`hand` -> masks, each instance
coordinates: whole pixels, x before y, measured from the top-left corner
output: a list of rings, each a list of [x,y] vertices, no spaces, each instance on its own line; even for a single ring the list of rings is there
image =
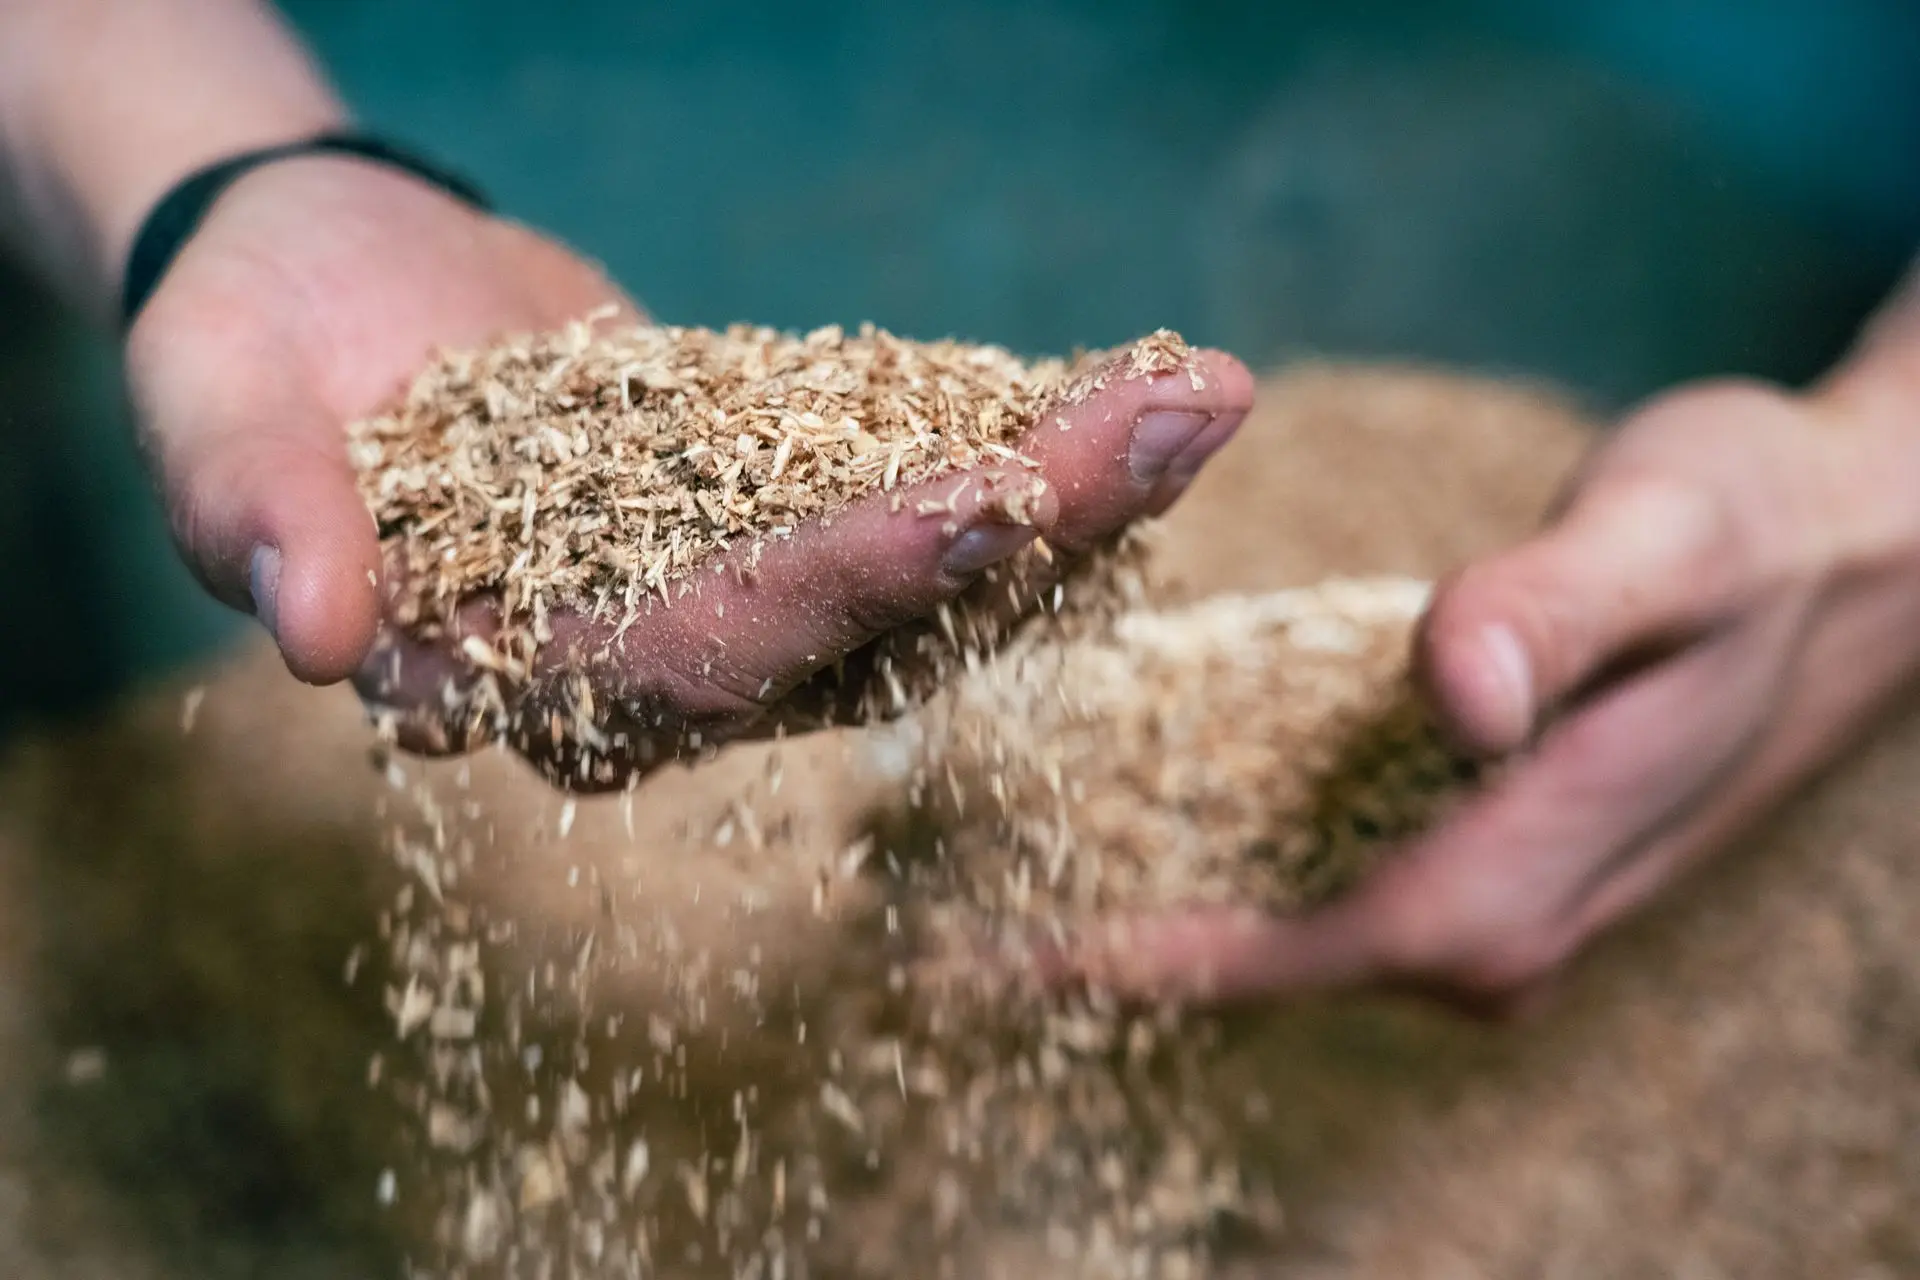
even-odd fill
[[[1442,721],[1469,751],[1512,758],[1495,783],[1432,832],[1396,854],[1350,895],[1303,919],[1281,919],[1250,910],[1125,922],[1070,959],[1072,969],[1134,995],[1230,1001],[1317,988],[1374,985],[1413,988],[1492,1012],[1525,1008],[1584,945],[1746,828],[1856,737],[1920,665],[1920,437],[1909,419],[1875,418],[1842,397],[1798,398],[1756,385],[1718,384],[1684,390],[1651,404],[1601,446],[1539,536],[1443,582],[1420,631],[1417,665]]]
[[[129,336],[127,361],[142,444],[159,481],[174,534],[189,564],[216,598],[255,615],[275,638],[293,674],[313,683],[333,683],[356,673],[374,641],[380,614],[377,535],[345,453],[343,427],[403,387],[438,345],[479,344],[506,328],[551,327],[621,296],[594,267],[524,229],[482,216],[409,176],[350,158],[304,158],[264,166],[234,185],[184,249]]]
[[[129,367],[144,438],[185,556],[214,595],[262,620],[297,676],[319,684],[355,676],[364,696],[397,719],[403,744],[417,750],[465,750],[497,728],[559,783],[611,787],[693,743],[713,743],[777,721],[777,702],[879,635],[924,617],[981,581],[982,572],[1041,536],[1066,553],[1095,544],[1137,517],[1164,509],[1236,427],[1251,401],[1251,377],[1230,357],[1207,354],[1200,388],[1182,376],[1117,381],[1023,442],[1045,483],[1022,520],[983,483],[954,517],[931,521],[886,494],[768,551],[750,581],[702,576],[698,607],[650,610],[618,637],[581,619],[559,619],[550,655],[598,654],[586,700],[612,715],[604,748],[585,761],[548,731],[561,672],[539,670],[492,725],[448,713],[446,688],[475,679],[454,646],[428,652],[383,626],[379,544],[345,455],[343,427],[400,389],[437,347],[479,344],[507,331],[553,328],[611,302],[632,309],[596,268],[528,230],[476,213],[407,176],[355,160],[311,158],[267,166],[235,185],[183,253],[130,336]],[[475,630],[488,626],[488,602],[477,600],[465,616]]]

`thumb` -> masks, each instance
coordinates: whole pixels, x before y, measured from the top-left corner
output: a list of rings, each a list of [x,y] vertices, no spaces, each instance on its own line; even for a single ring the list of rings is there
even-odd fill
[[[1422,625],[1417,661],[1437,711],[1466,748],[1489,754],[1508,752],[1526,743],[1545,713],[1617,664],[1686,639],[1725,616],[1748,578],[1747,549],[1722,501],[1707,489],[1677,480],[1641,474],[1594,484],[1581,492],[1555,524],[1525,544],[1466,568],[1440,587]]]
[[[179,458],[163,460],[163,484],[175,535],[190,565],[218,599],[253,614],[273,636],[292,674],[305,681],[322,685],[349,677],[361,665],[373,641],[379,614],[377,531],[356,486],[337,424],[314,421],[266,428],[256,423],[204,432]]]

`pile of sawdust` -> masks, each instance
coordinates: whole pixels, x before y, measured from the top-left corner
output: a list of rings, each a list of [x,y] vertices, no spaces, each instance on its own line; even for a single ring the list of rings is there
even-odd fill
[[[627,617],[650,595],[670,604],[691,572],[737,545],[753,549],[876,492],[904,492],[922,481],[984,465],[1032,467],[1015,446],[1051,407],[1087,396],[1098,377],[1092,358],[1028,362],[994,346],[908,341],[867,325],[854,335],[832,326],[798,337],[763,328],[603,327],[588,319],[552,334],[512,336],[484,349],[446,354],[420,375],[396,408],[350,428],[350,454],[402,585],[397,621],[431,633],[461,601],[485,592],[500,598],[506,618],[534,626],[559,607]],[[1191,352],[1177,335],[1162,330],[1132,347],[1132,376],[1185,368]]]
[[[928,735],[929,769],[948,783],[928,788],[949,827],[976,835],[967,862],[973,898],[994,909],[1047,918],[1095,919],[1104,912],[1229,902],[1292,910],[1324,900],[1354,881],[1381,847],[1425,827],[1476,770],[1444,746],[1407,676],[1411,630],[1428,597],[1427,584],[1408,580],[1340,580],[1258,596],[1220,596],[1181,610],[1123,613],[1106,633],[1078,643],[1026,643],[968,677]]]

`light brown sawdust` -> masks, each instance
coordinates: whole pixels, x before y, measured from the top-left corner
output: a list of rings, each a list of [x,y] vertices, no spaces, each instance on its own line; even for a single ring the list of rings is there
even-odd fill
[[[882,830],[817,869],[812,908],[865,936],[841,956],[868,966],[833,1004],[794,1019],[794,1055],[812,1062],[820,1083],[768,1112],[758,1089],[735,1089],[723,1131],[678,1154],[623,1122],[627,1100],[650,1074],[670,1091],[690,1089],[690,1054],[722,993],[704,955],[653,948],[676,1007],[648,1015],[645,1033],[595,1074],[599,989],[609,969],[646,961],[641,935],[614,927],[613,886],[596,881],[606,917],[520,991],[493,993],[481,978],[483,945],[511,942],[515,919],[477,915],[445,897],[472,869],[471,848],[450,835],[446,800],[416,786],[392,848],[412,877],[384,921],[390,1014],[424,1084],[413,1096],[429,1148],[451,1164],[439,1239],[460,1266],[554,1264],[608,1271],[647,1265],[666,1221],[698,1241],[682,1260],[755,1275],[820,1264],[878,1276],[923,1263],[956,1275],[978,1242],[972,1219],[1042,1231],[1056,1260],[1089,1277],[1201,1275],[1220,1222],[1274,1217],[1229,1155],[1231,1125],[1190,1083],[1203,1074],[1208,1034],[1170,1009],[1142,1015],[1094,992],[1035,992],[1014,979],[1027,943],[1103,914],[1202,899],[1298,907],[1349,883],[1390,840],[1419,827],[1465,775],[1439,747],[1404,677],[1408,633],[1425,593],[1417,581],[1347,582],[1165,614],[1144,605],[1155,588],[1138,545],[1104,562],[1100,582],[1003,653],[958,631],[949,693],[904,729],[916,752],[906,824],[944,829],[929,851]],[[493,587],[538,628],[547,611],[588,591],[610,566],[626,572],[626,610],[743,537],[781,536],[859,496],[979,457],[928,451],[926,386],[952,388],[955,348],[910,348],[887,336],[638,329],[601,339],[579,326],[533,353],[512,343],[423,379],[392,439],[452,442],[426,470],[387,454],[371,474],[390,497],[389,526],[444,604]],[[1025,431],[1042,405],[1088,394],[1055,365],[1029,394],[1002,353],[973,350],[965,367],[1001,375],[940,406],[949,432]],[[685,833],[692,857],[740,843],[746,882],[799,855],[791,828],[763,810],[767,788],[738,791],[715,826]],[[516,1115],[503,1104],[480,1032],[490,1023],[495,1051],[552,1081]],[[852,1183],[882,1178],[893,1226],[836,1208]],[[499,459],[528,438],[548,477],[517,466],[518,497],[503,497]],[[716,432],[761,418],[788,426],[748,436],[717,471]],[[752,1002],[760,982],[758,950],[720,985]],[[1177,368],[1186,348],[1164,334],[1133,355]],[[435,466],[476,485],[439,487],[439,511],[419,515]],[[656,1160],[671,1163],[668,1190],[636,1200]],[[933,1221],[936,1251],[899,1222]],[[563,845],[578,814],[569,800],[557,820]],[[620,484],[637,514],[616,525]],[[868,882],[865,895],[835,892],[850,875]],[[1259,710],[1223,723],[1221,706]],[[494,526],[504,514],[525,547]]]
[[[482,349],[446,353],[423,372],[391,411],[352,425],[348,449],[399,580],[398,622],[432,634],[460,603],[482,593],[499,598],[507,625],[544,644],[548,615],[562,607],[622,620],[651,597],[670,605],[692,572],[736,547],[751,561],[759,549],[872,493],[908,491],[925,480],[986,465],[1032,470],[1018,443],[1052,408],[1084,399],[1108,376],[1097,358],[1023,360],[994,345],[908,341],[869,325],[853,333],[831,326],[800,336],[742,324],[723,330],[609,323],[605,316],[585,318],[556,333],[512,335]],[[1187,368],[1191,353],[1178,335],[1162,330],[1131,346],[1125,377]]]

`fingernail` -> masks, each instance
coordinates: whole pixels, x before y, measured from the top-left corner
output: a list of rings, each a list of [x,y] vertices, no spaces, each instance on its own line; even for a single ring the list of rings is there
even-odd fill
[[[1220,452],[1234,434],[1227,428],[1232,425],[1217,419],[1209,419],[1208,428],[1203,430],[1170,464],[1167,474],[1175,483],[1190,484],[1210,459]]]
[[[254,550],[250,562],[249,583],[255,617],[277,641],[277,597],[281,568],[281,557],[276,547],[260,546]]]
[[[1157,411],[1145,415],[1135,427],[1130,447],[1129,466],[1134,480],[1150,484],[1165,474],[1174,460],[1205,428],[1212,418],[1209,414],[1187,411]]]
[[[1147,514],[1156,516],[1161,515],[1183,496],[1208,461],[1231,435],[1227,432],[1215,432],[1209,425],[1180,453],[1176,455],[1164,474],[1156,483],[1155,492],[1147,507]]]
[[[979,525],[959,535],[949,547],[942,561],[942,569],[951,577],[968,577],[1004,560],[1031,543],[1039,534],[1032,526],[992,522]]]
[[[1515,633],[1505,625],[1495,625],[1485,630],[1483,642],[1495,681],[1503,715],[1505,735],[1515,742],[1525,737],[1533,718],[1533,686],[1530,664],[1524,647]]]

